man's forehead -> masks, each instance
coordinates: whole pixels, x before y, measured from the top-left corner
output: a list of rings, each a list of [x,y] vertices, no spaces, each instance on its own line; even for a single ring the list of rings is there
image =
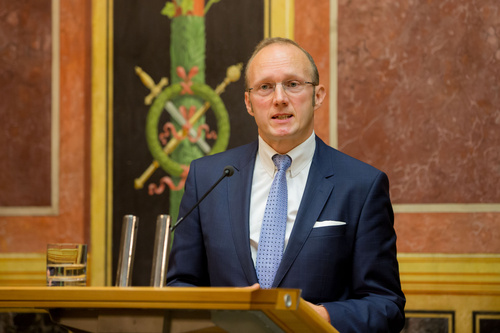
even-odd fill
[[[307,57],[302,50],[295,46],[291,44],[283,43],[275,43],[266,46],[258,52],[255,56],[254,60],[260,60],[272,54],[273,55],[282,57],[287,58],[305,58],[307,61]]]
[[[265,80],[267,77],[271,77],[277,74],[287,77],[292,78],[300,76],[308,75],[310,71],[310,65],[306,55],[300,49],[295,46],[290,44],[276,43],[267,46],[258,52],[250,64],[249,76],[254,76],[253,79]],[[258,74],[258,78],[254,77]]]

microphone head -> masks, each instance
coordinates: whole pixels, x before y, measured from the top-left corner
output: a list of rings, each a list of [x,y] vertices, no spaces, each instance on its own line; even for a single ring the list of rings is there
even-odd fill
[[[225,167],[223,172],[225,176],[230,177],[234,174],[234,167],[230,165],[229,165]]]

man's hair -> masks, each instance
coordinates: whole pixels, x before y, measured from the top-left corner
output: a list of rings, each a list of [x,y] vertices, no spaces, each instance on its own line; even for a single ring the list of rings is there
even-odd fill
[[[312,78],[312,82],[319,85],[319,73],[316,65],[311,55],[303,48],[299,44],[294,41],[290,39],[279,37],[273,37],[271,38],[267,38],[261,41],[255,48],[246,65],[245,72],[245,85],[248,90],[248,69],[250,64],[256,55],[264,48],[270,45],[275,44],[291,45],[296,47],[302,51],[307,57],[311,65]]]

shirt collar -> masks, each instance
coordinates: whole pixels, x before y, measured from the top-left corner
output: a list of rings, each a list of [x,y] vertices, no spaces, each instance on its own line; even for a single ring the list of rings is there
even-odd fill
[[[292,178],[296,176],[307,166],[311,163],[316,147],[314,130],[310,137],[298,146],[287,153],[291,158],[292,160],[291,167],[287,170]],[[277,169],[272,160],[272,155],[279,154],[259,136],[259,145],[258,152],[259,158],[266,172],[273,178]]]

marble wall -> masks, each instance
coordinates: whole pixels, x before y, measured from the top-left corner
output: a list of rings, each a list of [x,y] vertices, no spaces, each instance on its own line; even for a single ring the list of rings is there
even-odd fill
[[[401,213],[396,215],[396,225],[399,236],[399,250],[403,252],[499,253],[500,215],[494,212],[500,200],[500,108],[500,36],[500,6],[496,0],[400,1],[354,1],[339,0],[338,5],[338,129],[339,149],[387,172],[391,181],[391,195],[394,204],[419,204],[420,210],[411,214]],[[492,204],[489,211],[468,211],[466,206],[458,207],[461,213],[453,213],[459,204]],[[440,213],[430,213],[425,207],[429,204],[453,204]]]
[[[349,0],[319,1],[295,0],[295,39],[314,55],[322,82],[330,90],[332,69],[338,77],[338,104],[330,106],[331,95],[316,113],[315,132],[327,142],[338,142],[339,149],[388,173],[391,183],[391,194],[396,210],[395,226],[398,236],[398,250],[400,254],[500,255],[500,40],[500,5],[497,0],[412,0],[390,1]],[[90,106],[92,94],[91,83],[91,6],[88,0],[60,0],[60,134],[59,213],[55,216],[0,216],[0,253],[42,253],[48,241],[90,242]],[[11,42],[5,33],[8,29],[19,32],[16,27],[32,27],[33,21],[22,21],[27,8],[47,14],[52,1],[26,0],[12,1],[0,0],[0,15],[4,29],[0,29],[1,92],[2,140],[11,142],[13,130],[5,131],[6,119],[15,108],[24,111],[45,107],[53,101],[46,97],[40,105],[33,104],[40,94],[24,99],[13,99],[7,93],[13,78],[9,76]],[[46,76],[45,67],[39,64],[26,70],[26,82]],[[338,31],[337,63],[332,63],[330,35]],[[35,53],[44,63],[48,54],[43,44],[32,43]],[[44,119],[32,119],[32,113],[14,115],[30,119],[29,126],[48,126]],[[48,35],[49,23],[46,15],[35,21],[43,35]],[[331,31],[331,3],[338,7],[337,31]],[[47,170],[47,162],[35,158],[34,173]],[[493,280],[498,274],[493,271],[487,275],[490,286],[499,285]],[[37,144],[47,136],[35,135],[30,140]],[[11,180],[5,177],[3,164],[0,169],[2,183]],[[41,95],[48,96],[47,86],[42,86]],[[1,199],[18,200],[6,194]],[[487,303],[484,307],[487,314],[491,307]],[[413,207],[410,212],[400,207]],[[29,83],[22,89],[29,92]],[[0,153],[7,153],[5,144]],[[36,199],[48,197],[35,195]],[[422,303],[430,304],[426,298]]]
[[[316,131],[326,142],[331,141],[329,123],[335,124],[339,149],[387,172],[391,181],[391,195],[395,205],[418,205],[418,209],[411,213],[398,210],[395,218],[400,253],[491,253],[500,254],[500,215],[497,209],[500,198],[499,178],[500,174],[500,41],[500,7],[496,0],[390,1],[356,1],[338,0],[338,91],[337,118],[332,120],[329,99],[318,112],[316,119]],[[60,204],[60,216],[26,217],[0,217],[0,252],[41,252],[48,241],[89,241],[89,180],[90,132],[89,119],[91,91],[90,82],[90,5],[86,0],[61,0],[60,101],[61,105]],[[331,71],[330,37],[330,2],[295,0],[295,39],[311,52],[318,65],[322,82],[329,88]],[[452,205],[442,211],[436,212],[425,208],[432,204]],[[469,210],[467,205],[487,204],[486,208]],[[14,24],[11,16],[1,24]],[[30,5],[29,0],[15,3]]]
[[[329,25],[330,27],[330,10],[329,1],[316,1],[313,6],[309,0],[295,0],[295,18],[294,39],[308,51],[314,59],[318,69],[320,77],[320,81],[325,87],[328,92],[321,108],[316,111],[315,118],[315,133],[326,142],[330,142],[329,124],[330,120],[330,60],[330,44],[329,40],[330,32]]]
[[[1,24],[11,25],[10,30],[13,35],[4,35],[8,30],[2,29],[0,35],[0,61],[8,61],[10,48],[25,40],[21,37],[43,33],[47,45],[27,42],[24,47],[33,49],[34,57],[30,59],[24,58],[15,59],[18,67],[4,63],[1,73],[16,69],[21,73],[26,72],[32,73],[25,81],[11,80],[3,74],[0,78],[1,85],[8,90],[33,88],[42,90],[38,95],[29,94],[25,96],[13,94],[2,97],[0,112],[2,119],[13,109],[23,110],[27,115],[17,123],[19,132],[34,134],[30,129],[45,123],[50,110],[42,107],[58,102],[60,107],[58,124],[50,124],[50,118],[46,128],[58,131],[60,149],[59,158],[58,191],[59,211],[55,214],[45,214],[41,216],[0,216],[0,253],[44,253],[48,242],[90,242],[90,189],[89,185],[90,149],[90,105],[91,97],[90,66],[90,21],[90,2],[85,0],[68,0],[60,1],[59,76],[60,84],[58,101],[53,101],[51,95],[50,82],[43,82],[37,87],[32,80],[45,71],[50,71],[51,64],[39,65],[38,59],[52,59],[51,39],[56,35],[52,29],[52,1],[26,0],[18,1],[0,0],[0,15],[8,19]],[[28,135],[22,143],[24,147],[37,146],[43,155],[50,154],[50,136],[47,132],[42,136]],[[36,158],[29,163],[28,174],[39,178],[48,167],[46,161]],[[35,198],[46,197],[43,191],[30,187],[24,179],[18,182],[18,186],[25,186]],[[11,140],[2,141],[2,154],[6,152]],[[23,202],[26,196],[22,196],[15,202],[16,206]],[[2,182],[2,193],[8,196],[13,193],[6,192]],[[28,113],[25,108],[32,109]],[[42,147],[36,145],[43,143]]]
[[[471,1],[382,1],[375,3],[368,1],[339,1],[339,133],[340,149],[365,159],[388,172],[393,183],[392,194],[394,203],[500,203],[500,186],[493,180],[500,178],[500,108],[500,47],[498,37],[500,30],[500,9],[497,0]]]
[[[338,11],[336,25],[338,42],[336,54],[329,54],[328,35],[328,1],[311,2],[296,0],[296,38],[317,60],[321,75],[328,70],[323,56],[338,57],[338,62],[328,64],[337,76],[338,102],[329,109],[330,119],[321,108],[318,113],[320,120],[315,125],[316,131],[324,140],[328,135],[328,119],[337,138],[330,138],[330,142],[338,142],[339,149],[386,172],[391,182],[391,196],[396,211],[395,218],[402,285],[407,297],[407,324],[404,332],[497,332],[500,326],[498,279],[499,275],[500,232],[500,4],[495,0],[388,1],[350,0],[329,1]],[[482,316],[488,320],[477,320]]]
[[[0,207],[51,206],[51,102],[50,98],[52,77],[51,66],[52,57],[51,12],[50,0],[40,1],[9,1],[1,0],[0,5],[0,104],[0,142],[4,143],[0,152],[0,185]]]

